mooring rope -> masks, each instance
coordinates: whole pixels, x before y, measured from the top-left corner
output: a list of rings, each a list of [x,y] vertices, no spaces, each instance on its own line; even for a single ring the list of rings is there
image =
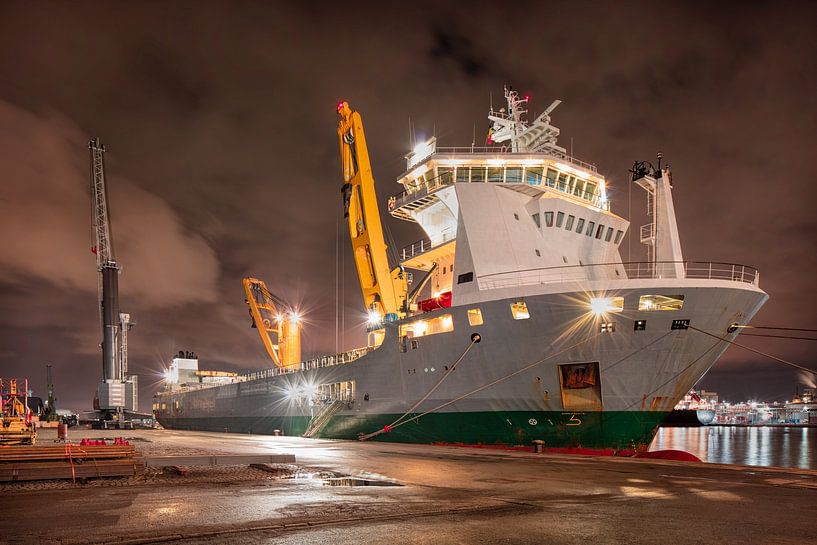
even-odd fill
[[[778,357],[744,345],[728,339],[700,329],[690,325],[688,328],[720,340],[773,360],[783,364],[812,374],[817,375],[817,371],[811,369],[783,359]]]

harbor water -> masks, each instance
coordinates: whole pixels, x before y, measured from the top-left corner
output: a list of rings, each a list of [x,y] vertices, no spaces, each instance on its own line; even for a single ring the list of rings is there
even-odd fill
[[[705,462],[759,466],[789,467],[807,469],[817,469],[817,427],[795,427],[773,426],[751,427],[727,426],[704,426],[700,427],[661,427],[648,450],[676,449],[686,451],[695,455]]]

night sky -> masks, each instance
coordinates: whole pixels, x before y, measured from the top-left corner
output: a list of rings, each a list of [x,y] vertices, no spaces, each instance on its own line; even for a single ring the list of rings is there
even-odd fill
[[[87,139],[98,135],[108,149],[106,159],[116,256],[123,269],[120,278],[122,307],[138,323],[130,338],[131,370],[141,376],[143,410],[147,410],[161,370],[177,350],[195,350],[204,368],[253,369],[270,365],[248,315],[240,280],[248,274],[263,278],[275,293],[299,304],[307,315],[304,356],[364,344],[362,303],[348,241],[342,230],[336,104],[343,98],[363,114],[381,204],[400,189],[395,182],[404,169],[411,121],[419,138],[436,134],[442,146],[484,143],[490,94],[498,106],[505,82],[532,96],[531,109],[541,112],[555,98],[563,100],[552,120],[562,131],[561,144],[608,176],[614,213],[629,216],[628,170],[636,159],[652,160],[660,150],[673,169],[675,203],[685,259],[756,265],[770,300],[753,321],[758,325],[816,328],[817,246],[815,136],[817,132],[817,20],[813,4],[776,2],[642,4],[563,2],[469,4],[467,9],[431,2],[362,5],[302,3],[306,8],[247,2],[1,2],[0,11],[0,376],[29,377],[37,394],[45,395],[45,363],[53,363],[59,407],[87,410],[102,372],[95,261],[91,251]],[[727,399],[787,399],[811,378],[733,346],[700,383]],[[814,342],[740,337],[738,341],[815,369]],[[398,247],[422,238],[418,226],[386,219]],[[336,267],[338,263],[347,334],[335,341]],[[645,223],[643,191],[632,189],[633,225]],[[629,260],[646,256],[636,239]]]

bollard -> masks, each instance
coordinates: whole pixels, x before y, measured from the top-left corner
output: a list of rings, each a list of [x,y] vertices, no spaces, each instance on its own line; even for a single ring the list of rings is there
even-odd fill
[[[534,447],[534,453],[543,453],[544,449],[544,441],[542,440],[535,440],[533,441]]]
[[[68,428],[67,424],[61,423],[57,427],[57,439],[61,441],[68,441]]]
[[[273,432],[273,436],[281,436],[281,430],[277,429],[274,429]]]

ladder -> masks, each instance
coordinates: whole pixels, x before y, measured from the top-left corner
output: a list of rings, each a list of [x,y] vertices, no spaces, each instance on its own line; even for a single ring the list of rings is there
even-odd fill
[[[303,437],[311,438],[323,428],[336,413],[346,406],[346,402],[337,400],[328,404],[313,416],[307,429],[304,433]]]

